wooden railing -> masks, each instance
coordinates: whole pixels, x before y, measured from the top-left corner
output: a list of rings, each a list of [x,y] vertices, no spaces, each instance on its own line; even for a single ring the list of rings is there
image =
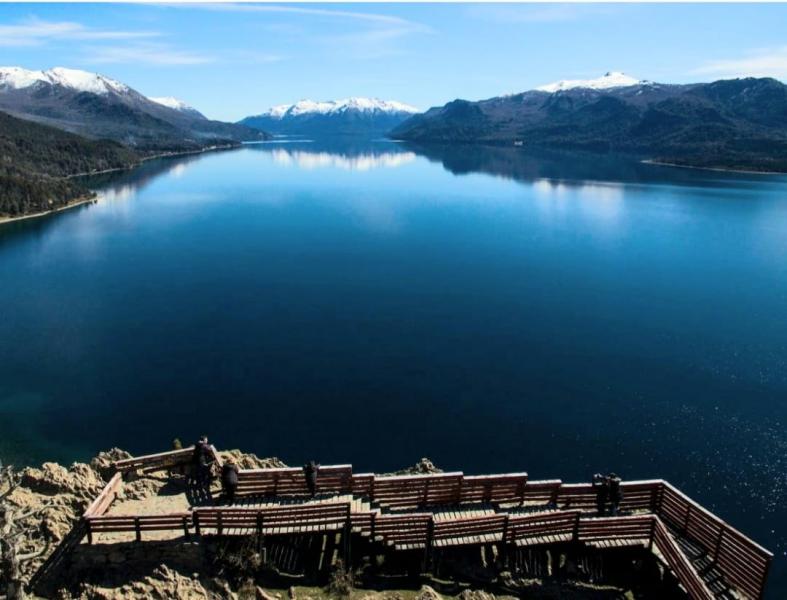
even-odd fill
[[[122,474],[118,471],[109,480],[100,493],[85,511],[83,515],[85,518],[95,516],[104,515],[110,506],[114,501],[123,484]]]
[[[113,462],[114,469],[120,472],[141,471],[148,472],[173,468],[178,466],[190,464],[192,460],[194,451],[194,446],[189,446],[191,447],[159,453],[134,457]],[[213,460],[221,467],[222,461],[218,452],[215,447],[211,445],[210,449],[213,456]]]
[[[716,567],[730,584],[751,598],[759,598],[764,588],[773,554],[765,549],[678,490],[667,482],[663,482],[661,495],[657,508],[657,513],[663,522],[701,546],[711,559]]]
[[[655,518],[652,536],[652,543],[658,550],[673,573],[693,600],[714,600],[714,596],[670,534],[666,527],[659,518]],[[755,598],[761,597],[763,590],[759,590]]]
[[[591,484],[565,484],[560,480],[528,481],[526,473],[466,477],[462,472],[406,476],[379,476],[372,474],[353,474],[351,465],[321,466],[318,476],[318,493],[354,494],[395,512],[352,512],[349,507],[340,519],[350,530],[382,540],[398,549],[441,547],[489,538],[518,546],[566,541],[645,540],[657,549],[691,596],[702,599],[713,597],[668,528],[699,546],[728,584],[749,598],[761,598],[773,555],[663,480],[623,482],[620,510],[632,516],[595,518],[596,496]],[[114,463],[118,471],[84,513],[85,527],[90,541],[94,533],[135,532],[138,540],[146,530],[183,530],[187,536],[190,529],[223,530],[228,526],[218,519],[231,519],[235,528],[256,529],[259,509],[213,508],[164,515],[118,516],[105,514],[123,485],[123,474],[130,471],[152,471],[186,464],[192,460],[193,447],[180,450],[132,458]],[[300,496],[307,492],[301,468],[240,470],[238,492],[242,495]],[[482,517],[434,521],[430,512],[400,512],[456,504],[483,503],[501,506],[516,504],[546,511],[533,514],[498,514]],[[302,509],[290,508],[294,513],[270,513],[264,520],[279,514],[285,519]],[[315,522],[303,521],[305,527],[322,527],[318,518]],[[213,447],[217,462],[220,456]]]

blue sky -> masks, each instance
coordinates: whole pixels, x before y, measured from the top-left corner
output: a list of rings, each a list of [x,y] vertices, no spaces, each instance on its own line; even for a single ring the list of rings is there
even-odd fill
[[[221,5],[29,4],[0,4],[0,65],[40,69],[62,66],[96,71],[122,81],[148,96],[177,96],[215,119],[236,120],[274,105],[306,98],[325,100],[356,95],[395,99],[425,108],[458,98],[477,99],[529,89],[555,80],[597,77],[613,69],[644,79],[674,82],[706,81],[743,75],[772,76],[787,81],[787,5],[635,4],[353,4],[225,4]]]

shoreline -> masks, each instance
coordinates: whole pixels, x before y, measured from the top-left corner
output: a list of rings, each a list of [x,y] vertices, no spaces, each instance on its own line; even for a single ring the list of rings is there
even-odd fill
[[[213,146],[197,150],[161,153],[141,158],[139,162],[128,166],[102,170],[101,171],[87,172],[68,175],[62,178],[66,180],[79,177],[84,177],[109,173],[124,171],[129,171],[141,166],[144,162],[160,158],[172,158],[180,156],[205,153],[220,150],[234,149],[241,146],[229,145],[224,145],[220,146]],[[11,217],[0,216],[0,226],[4,225],[8,223],[43,217],[89,203],[94,203],[98,201],[98,197],[94,194],[86,197],[81,196],[74,199],[59,207],[44,211]]]
[[[787,171],[783,172],[779,171],[762,171],[739,169],[716,167],[702,167],[668,162],[649,159],[645,159],[639,162],[653,165],[698,170],[731,173],[757,175],[787,175]]]
[[[43,217],[74,208],[85,204],[97,202],[97,197],[94,195],[86,197],[80,197],[73,200],[62,206],[45,211],[12,217],[4,217],[0,216],[0,226],[8,223]]]

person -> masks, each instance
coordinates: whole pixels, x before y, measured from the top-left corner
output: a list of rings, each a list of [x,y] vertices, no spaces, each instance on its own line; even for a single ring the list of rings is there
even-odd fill
[[[313,460],[311,460],[304,465],[303,469],[305,477],[307,489],[312,498],[316,497],[317,480],[317,476],[320,466],[320,465]]]
[[[202,487],[209,483],[210,479],[210,474],[212,462],[212,453],[209,445],[207,436],[201,436],[195,445],[192,457],[192,462],[194,470],[194,476],[198,485]]]
[[[621,483],[621,478],[614,473],[610,473],[607,478],[609,490],[609,499],[611,506],[611,515],[616,516],[618,513],[622,496],[620,487]]]
[[[596,503],[598,516],[603,516],[606,512],[606,507],[609,495],[609,484],[608,479],[600,474],[598,473],[593,475],[592,485],[596,493]]]
[[[234,460],[230,458],[223,464],[221,472],[221,482],[224,495],[227,504],[230,505],[234,503],[238,484],[238,474],[239,470],[237,465]]]

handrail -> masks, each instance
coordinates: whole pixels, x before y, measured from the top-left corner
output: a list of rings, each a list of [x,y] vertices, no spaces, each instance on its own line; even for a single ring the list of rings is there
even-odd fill
[[[574,519],[573,539],[581,539],[588,532],[604,536],[607,523],[611,531],[617,528],[622,539],[643,537],[645,520],[655,514],[651,542],[672,562],[671,566],[685,587],[696,586],[692,578],[697,575],[690,561],[669,534],[668,525],[701,547],[728,583],[751,598],[761,598],[773,554],[715,515],[664,480],[656,479],[622,482],[621,510],[642,512],[634,517],[607,517],[615,521],[586,518],[595,512],[595,491],[589,483],[571,484],[556,480],[530,481],[524,472],[493,475],[466,475],[460,471],[436,474],[380,476],[369,473],[353,474],[351,465],[328,465],[318,471],[335,479],[329,485],[330,491],[364,497],[380,505],[412,509],[428,505],[490,501],[497,506],[515,501],[529,505],[546,505],[554,511],[540,516],[520,515],[507,517],[505,525],[522,526],[533,522],[534,536],[550,523],[550,515],[563,536],[568,535],[567,519]],[[192,460],[193,447],[132,458],[113,463],[118,471],[84,513],[84,519],[90,523],[111,525],[106,511],[114,499],[127,471],[166,468]],[[302,470],[298,468],[240,469],[241,480],[257,480],[259,489],[265,488],[267,479],[275,485],[272,489],[285,495],[303,493],[298,484]],[[357,531],[375,531],[375,521],[387,522],[388,515],[379,516],[379,512],[353,512],[348,518],[348,527],[354,523]],[[163,520],[156,522],[143,518],[137,530],[169,522],[164,514]],[[215,461],[220,462],[219,452],[211,445]],[[485,487],[491,485],[498,485],[494,495]],[[699,599],[708,590],[697,587]],[[183,523],[186,533],[190,523]]]

